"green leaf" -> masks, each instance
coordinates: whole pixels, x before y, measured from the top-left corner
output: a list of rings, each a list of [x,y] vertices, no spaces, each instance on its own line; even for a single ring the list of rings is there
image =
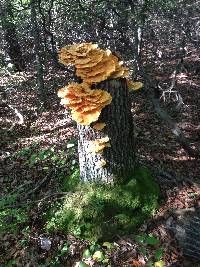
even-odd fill
[[[143,244],[146,238],[146,236],[144,235],[139,235],[135,236],[135,241],[141,244]]]
[[[48,166],[44,166],[43,169],[44,170],[48,170],[50,168]]]
[[[40,151],[38,156],[40,160],[45,160],[48,156],[47,152],[45,151]]]
[[[104,256],[103,252],[99,250],[100,251],[96,251],[93,255],[93,259],[97,261],[101,261],[104,260]]]
[[[146,243],[150,245],[155,245],[159,244],[159,240],[154,237],[155,236],[149,235],[146,240]]]
[[[154,267],[164,267],[164,262],[162,261],[158,261],[154,263]]]
[[[91,267],[84,262],[82,261],[78,263],[80,264],[77,266],[82,267]]]
[[[109,242],[104,242],[102,246],[107,248],[107,249],[111,250],[113,246],[114,245]]]
[[[155,253],[154,258],[155,256],[156,261],[160,261],[161,257],[162,259],[163,253],[163,248],[160,248],[156,250]]]
[[[147,265],[149,267],[153,267],[154,265],[153,260],[149,259],[151,260],[148,260]]]
[[[100,249],[101,248],[100,245],[94,243],[94,245],[93,243],[90,247],[90,251],[92,252],[96,252],[95,251]]]
[[[84,250],[83,254],[83,258],[85,258],[86,259],[91,257],[91,254],[89,249],[85,249],[87,250]]]
[[[102,262],[102,263],[107,264],[109,263],[109,259],[107,258],[105,258]]]
[[[139,248],[139,252],[143,254],[143,255],[147,255],[147,249],[143,247],[141,248]]]
[[[66,164],[66,160],[65,159],[61,159],[63,160],[60,160],[60,164],[62,165]]]
[[[62,254],[67,252],[69,249],[68,244],[64,244],[64,245],[61,250],[61,252]]]
[[[31,164],[35,164],[37,160],[37,155],[36,154],[32,154],[30,158],[30,162]]]
[[[68,149],[74,147],[76,145],[72,143],[68,143],[67,146]]]
[[[57,161],[59,158],[55,155],[50,158],[54,161]]]

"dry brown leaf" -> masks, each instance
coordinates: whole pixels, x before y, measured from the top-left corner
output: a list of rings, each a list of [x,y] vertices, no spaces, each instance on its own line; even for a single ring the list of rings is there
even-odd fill
[[[132,262],[133,267],[144,267],[144,266],[140,261],[133,259]]]

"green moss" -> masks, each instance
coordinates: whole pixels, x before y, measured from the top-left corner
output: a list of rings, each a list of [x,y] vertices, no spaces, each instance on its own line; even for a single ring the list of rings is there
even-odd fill
[[[19,228],[22,224],[27,222],[28,221],[28,217],[27,213],[25,209],[20,208],[18,209],[9,209],[1,210],[0,213],[0,235],[7,233],[17,233],[19,230]]]
[[[63,189],[66,191],[74,191],[78,185],[80,181],[80,174],[78,169],[76,169],[71,175],[64,180]]]
[[[70,177],[69,178],[68,185],[75,185],[66,187],[69,191],[73,189],[73,193],[67,196],[63,203],[58,207],[51,209],[47,215],[48,220],[45,228],[50,231],[57,229],[69,232],[83,238],[95,241],[106,238],[106,239],[111,238],[116,234],[124,234],[132,232],[137,227],[143,223],[146,218],[153,214],[157,206],[157,201],[159,193],[159,188],[151,175],[147,169],[140,167],[136,172],[134,177],[126,185],[100,185],[89,183],[77,183],[78,172]]]

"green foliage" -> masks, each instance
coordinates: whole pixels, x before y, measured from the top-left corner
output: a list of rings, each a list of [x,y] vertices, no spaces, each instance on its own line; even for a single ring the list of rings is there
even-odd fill
[[[59,267],[61,266],[62,258],[66,256],[68,254],[69,250],[69,245],[68,243],[64,243],[62,247],[58,250],[55,256],[51,258],[51,260],[47,263],[45,263],[38,266],[40,267]]]
[[[3,208],[8,205],[13,205],[18,196],[18,193],[12,193],[14,194],[9,194],[1,199],[0,202],[0,208]]]
[[[100,185],[89,183],[78,183],[79,179],[79,172],[76,170],[65,182],[65,190],[70,192],[62,203],[54,205],[47,213],[46,216],[47,221],[46,228],[50,232],[56,229],[62,230],[65,232],[69,232],[79,237],[94,241],[106,238],[112,238],[116,233],[121,234],[126,234],[131,232],[143,222],[149,216],[154,213],[157,206],[157,201],[159,192],[158,187],[151,175],[145,168],[139,168],[136,173],[136,176],[124,185]]]
[[[7,233],[18,233],[22,225],[28,222],[28,212],[30,209],[30,205],[26,204],[18,208],[16,207],[17,208],[14,207],[18,198],[19,198],[21,191],[23,187],[15,189],[17,190],[9,193],[9,191],[13,189],[9,187],[5,189],[5,196],[1,198],[0,203],[0,235]]]
[[[89,267],[89,265],[82,261],[80,262],[79,263],[78,267]]]
[[[48,149],[41,149],[37,148],[38,144],[35,144],[31,147],[27,147],[23,148],[14,154],[13,157],[14,159],[18,159],[20,158],[24,160],[25,164],[30,165],[28,166],[33,167],[39,164],[43,166],[43,170],[44,170],[48,171],[52,166],[57,167],[61,167],[65,165],[69,159],[74,153],[76,148],[76,144],[74,140],[72,139],[73,140],[69,141],[67,145],[65,150],[56,151],[54,147],[52,147]],[[73,170],[77,164],[76,160],[72,160],[71,165],[71,169]]]
[[[68,177],[66,177],[63,182],[63,188],[64,190],[70,192],[68,191],[73,191],[78,185],[80,181],[80,176],[79,178],[80,172],[79,174],[79,169],[75,169],[74,173],[73,171],[72,174]]]
[[[97,263],[101,265],[99,266],[112,266],[110,265],[109,265],[109,261],[110,261],[108,257],[107,252],[109,253],[113,247],[113,244],[112,244],[108,242],[104,242],[101,247],[98,243],[92,243],[88,248],[84,250],[82,257],[82,261],[80,262],[79,262],[79,266],[83,266],[80,264],[85,264],[84,260],[85,261],[88,259],[92,259]],[[82,265],[84,266],[86,266],[86,265]]]
[[[20,226],[28,221],[28,217],[26,209],[22,208],[12,208],[14,209],[9,208],[11,209],[0,210],[0,235],[4,234],[5,233],[16,233],[20,230],[19,229]]]
[[[135,236],[135,240],[139,245],[139,252],[148,258],[147,266],[152,267],[156,266],[159,267],[164,267],[164,263],[160,260],[163,256],[163,252],[164,252],[163,248],[159,247],[158,248],[159,243],[160,243],[158,239],[151,234],[147,235],[145,232],[144,234],[138,235]],[[154,252],[153,257],[152,255],[152,248]],[[150,251],[151,249],[151,253]]]
[[[1,267],[9,267],[16,266],[16,260],[14,259],[9,260],[7,263],[1,265]]]

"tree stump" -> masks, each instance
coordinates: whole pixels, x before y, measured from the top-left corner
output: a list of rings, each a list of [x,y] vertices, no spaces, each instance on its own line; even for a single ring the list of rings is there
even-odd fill
[[[95,86],[95,88],[105,90],[112,95],[112,100],[111,104],[105,107],[102,111],[98,122],[103,122],[107,124],[102,130],[98,131],[89,126],[78,125],[79,135],[79,143],[78,147],[80,170],[80,179],[85,182],[106,183],[112,184],[116,183],[119,184],[127,181],[133,175],[135,163],[135,143],[133,119],[131,111],[131,106],[127,84],[125,79],[122,78],[117,80],[107,80],[102,82]],[[108,135],[111,147],[106,147],[103,151],[103,153],[90,153],[90,142]],[[101,166],[101,161],[105,161],[107,165]]]

